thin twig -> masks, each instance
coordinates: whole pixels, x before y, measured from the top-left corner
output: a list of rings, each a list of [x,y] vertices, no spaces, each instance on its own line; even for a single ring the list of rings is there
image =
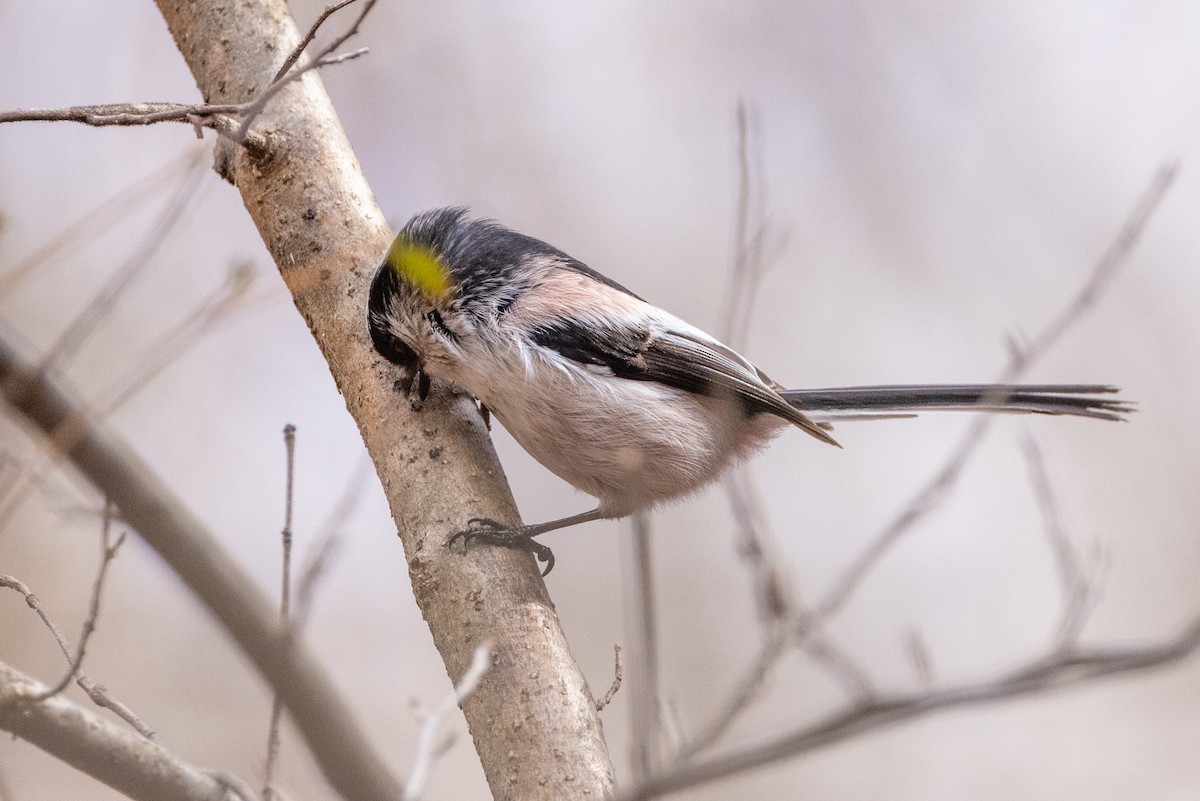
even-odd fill
[[[126,538],[123,531],[115,543],[111,543],[111,526],[114,509],[111,500],[106,499],[102,518],[101,537],[101,560],[93,586],[88,615],[83,624],[78,647],[73,657],[69,655],[70,667],[60,680],[35,699],[41,701],[54,696],[63,691],[73,678],[77,676],[85,656],[87,646],[95,630],[100,610],[100,601],[109,567]]]
[[[681,750],[681,758],[689,758],[712,745],[747,711],[789,644],[798,644],[813,660],[843,686],[851,698],[861,699],[873,696],[874,690],[868,674],[821,628],[811,630],[804,636],[791,639],[785,629],[799,630],[801,621],[814,619],[799,595],[792,587],[789,572],[779,554],[777,539],[766,522],[756,485],[746,469],[736,469],[725,476],[724,485],[738,532],[738,551],[753,578],[760,621],[766,632],[761,652],[712,721]],[[737,108],[738,154],[738,188],[734,235],[735,247],[730,290],[724,314],[723,339],[734,348],[741,347],[749,329],[756,298],[770,264],[763,246],[771,226],[765,218],[765,185],[759,141],[752,136],[746,104],[740,100]]]
[[[1174,160],[1161,166],[1115,238],[1096,263],[1083,287],[1026,347],[1012,353],[1009,365],[997,380],[1000,385],[1011,384],[1058,341],[1063,334],[1097,303],[1121,266],[1128,261],[1136,244],[1178,173],[1179,163]],[[991,416],[981,414],[973,422],[946,463],[924,486],[905,509],[880,533],[843,573],[816,609],[823,616],[831,616],[842,609],[866,576],[895,545],[927,514],[938,506],[955,485],[965,466],[976,451],[990,425]]]
[[[766,274],[786,240],[786,233],[779,233],[771,225],[765,211],[766,193],[765,171],[761,165],[762,150],[756,138],[752,137],[752,113],[743,99],[739,98],[736,113],[738,186],[734,225],[734,251],[731,284],[723,314],[722,340],[736,349],[743,345],[753,318],[753,311]]]
[[[196,308],[170,330],[158,338],[147,354],[134,360],[130,371],[80,411],[83,416],[95,422],[107,420],[117,410],[190,349],[201,343],[218,324],[228,321],[239,313],[253,311],[254,307],[237,304],[250,284],[251,271],[243,266],[235,266],[230,272],[227,281],[199,302]],[[46,490],[45,475],[72,446],[85,427],[83,420],[68,420],[39,445],[37,456],[6,486],[0,488],[0,530],[31,491],[40,488]]]
[[[647,512],[633,515],[631,530],[633,546],[631,601],[633,636],[633,674],[631,709],[632,725],[632,766],[635,777],[649,776],[659,769],[661,758],[661,691],[659,667],[659,647],[650,526]]]
[[[676,756],[677,762],[689,762],[698,754],[709,748],[725,735],[742,714],[749,709],[765,688],[769,677],[788,650],[790,640],[782,629],[776,629],[772,636],[764,643],[751,666],[744,672],[741,679],[711,721],[694,734]]]
[[[212,801],[223,798],[222,784],[206,771],[188,763],[159,745],[99,716],[59,695],[37,703],[31,699],[44,693],[45,686],[6,665],[0,664],[0,730],[8,732],[115,789],[124,796],[137,801]]]
[[[850,706],[767,742],[701,762],[681,763],[617,796],[618,801],[646,801],[788,759],[870,732],[947,709],[973,706],[1032,695],[1054,689],[1072,687],[1103,678],[1143,671],[1177,663],[1200,649],[1200,618],[1196,618],[1177,636],[1153,646],[1122,649],[1086,648],[1072,647],[1026,665],[996,679],[941,690],[903,695]]]
[[[85,643],[81,642],[81,647],[78,653],[74,651],[41,602],[25,583],[12,576],[0,575],[0,586],[15,590],[23,596],[28,606],[36,612],[54,638],[71,667],[67,675],[68,682],[73,675],[77,684],[96,705],[110,710],[147,739],[153,739],[155,732],[124,704],[114,698],[104,686],[96,684],[81,668],[82,658]],[[111,521],[111,511],[106,503],[106,530],[104,542],[104,553],[93,591],[93,598],[89,615],[92,630],[95,626],[95,619],[98,615],[98,599],[108,565],[116,555],[116,550],[124,540],[123,533],[115,545],[109,546],[107,536],[107,527]],[[89,626],[85,621],[84,634],[88,634]]]
[[[90,209],[34,250],[0,274],[0,299],[11,294],[26,278],[52,259],[67,250],[88,242],[101,233],[107,231],[142,205],[154,199],[162,188],[182,173],[189,172],[198,165],[207,150],[190,144],[181,154],[153,172],[128,185]]]
[[[614,678],[609,688],[602,698],[596,701],[596,708],[599,712],[609,705],[620,688],[623,680],[623,668],[620,656],[621,648],[619,644],[614,644]]]
[[[240,112],[241,122],[241,132],[234,137],[234,141],[240,143],[255,119],[272,99],[290,83],[297,80],[310,71],[356,58],[367,53],[367,47],[338,56],[330,55],[347,40],[358,33],[360,25],[375,5],[376,0],[367,0],[353,23],[348,30],[319,51],[310,62],[297,68],[293,68],[303,51],[315,36],[317,31],[330,15],[353,0],[348,0],[339,4],[328,6],[313,24],[297,46],[288,57],[270,85],[254,100],[246,104]]]
[[[344,796],[377,801],[394,801],[402,787],[355,722],[343,698],[327,678],[309,650],[280,625],[277,612],[215,538],[123,443],[113,438],[103,426],[89,421],[67,455],[82,475],[113,500],[125,520],[153,547],[221,622],[267,680],[282,692],[292,718],[330,784]],[[56,430],[65,420],[80,419],[80,408],[60,387],[19,354],[0,329],[0,394],[13,411],[34,427],[48,433]]]
[[[235,775],[222,770],[223,771],[208,771],[208,775],[230,794],[239,801],[258,801],[252,789],[247,783]]]
[[[770,628],[797,617],[800,603],[796,593],[792,588],[789,573],[780,557],[776,538],[766,522],[758,489],[745,468],[729,472],[723,483],[736,526],[738,539],[738,554],[746,565],[755,585],[755,600],[761,626]]]
[[[46,352],[43,361],[43,369],[61,366],[91,335],[97,326],[113,313],[119,300],[146,269],[158,263],[155,256],[165,243],[171,241],[171,231],[183,221],[188,208],[198,197],[205,180],[205,170],[198,168],[198,161],[184,182],[178,188],[164,207],[156,221],[149,228],[139,245],[124,261]]]
[[[45,372],[61,366],[89,338],[92,333],[112,312],[121,297],[147,268],[156,264],[154,254],[169,239],[168,234],[182,219],[188,205],[195,199],[204,174],[196,160],[187,179],[179,186],[135,250],[126,258],[100,290],[67,327],[43,357],[40,369]],[[68,420],[48,438],[43,447],[41,459],[27,470],[23,476],[10,484],[0,496],[0,529],[6,524],[33,488],[35,478],[41,475],[48,461],[56,460],[59,455],[68,451],[80,434],[82,421]]]
[[[416,801],[424,790],[434,762],[443,750],[438,747],[437,734],[443,720],[455,709],[462,704],[478,685],[491,666],[492,642],[484,642],[475,648],[471,662],[452,692],[424,721],[419,736],[417,754],[409,781],[405,786],[403,796],[404,801]]]
[[[245,296],[253,281],[253,269],[248,263],[239,263],[231,266],[223,283],[201,299],[191,311],[167,331],[157,337],[153,346],[145,355],[137,359],[131,370],[99,396],[94,404],[95,419],[106,419],[130,399],[135,396],[170,365],[177,362],[189,350],[205,340],[206,335],[244,309],[239,303]]]
[[[304,565],[297,588],[293,626],[297,632],[303,630],[311,611],[317,588],[341,542],[345,521],[349,519],[361,500],[374,474],[374,468],[369,455],[364,451],[355,469],[347,481],[337,502],[326,517],[318,531],[316,538],[317,544]]]
[[[1094,588],[1078,554],[1063,526],[1056,499],[1048,478],[1042,454],[1032,435],[1026,435],[1022,440],[1022,448],[1041,515],[1046,538],[1057,564],[1063,600],[1063,609],[1055,640],[1059,647],[1066,647],[1076,641],[1095,604]]]
[[[933,686],[936,678],[932,659],[924,639],[918,630],[914,629],[908,632],[905,638],[906,649],[915,673],[922,687],[927,689]]]
[[[265,154],[269,146],[268,137],[250,130],[250,125],[272,99],[288,85],[313,70],[341,63],[367,54],[367,48],[332,56],[334,50],[358,32],[359,26],[377,0],[369,0],[349,30],[338,37],[310,62],[294,69],[296,60],[330,14],[353,0],[347,0],[321,15],[302,40],[301,44],[289,57],[286,66],[259,95],[247,102],[238,104],[133,103],[101,104],[45,109],[22,109],[0,112],[0,123],[23,121],[72,121],[94,126],[125,126],[148,125],[164,122],[177,122],[189,124],[198,129],[208,127],[258,155]]]
[[[310,27],[305,35],[288,56],[273,78],[273,82],[283,78],[300,57],[308,46],[313,40],[318,30],[331,15],[342,8],[357,0],[341,0],[341,2],[327,5],[321,14]],[[361,15],[358,21],[361,22]]]
[[[280,619],[286,626],[290,618],[292,525],[294,490],[295,440],[295,425],[288,424],[283,429],[286,457],[285,520],[281,534],[282,544],[282,563]],[[264,801],[274,801],[277,795],[274,785],[280,746],[283,704],[280,692],[274,694],[269,726],[263,795]]]
[[[208,127],[227,137],[241,130],[229,116],[239,114],[245,104],[120,103],[114,104],[96,104],[56,108],[19,109],[0,112],[0,123],[25,121],[76,122],[95,127],[118,126],[143,126],[166,122],[177,122],[199,127]],[[265,153],[269,147],[267,138],[256,132],[242,133],[244,146],[257,153]]]

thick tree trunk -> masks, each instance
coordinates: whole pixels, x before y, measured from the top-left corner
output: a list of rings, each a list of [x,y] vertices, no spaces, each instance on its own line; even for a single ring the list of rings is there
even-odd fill
[[[513,501],[479,415],[470,399],[436,387],[423,411],[412,414],[391,387],[395,374],[372,350],[365,329],[366,289],[373,269],[389,245],[390,234],[317,76],[313,72],[277,97],[253,126],[270,137],[271,154],[256,161],[243,149],[233,153],[229,173],[325,356],[378,469],[405,549],[415,594],[452,679],[463,673],[477,644],[493,642],[493,667],[463,708],[495,798],[502,799],[602,798],[612,792],[613,774],[592,696],[572,657],[550,600],[529,553],[479,546],[464,553],[442,547],[450,534],[476,515],[515,521]],[[159,0],[158,5],[207,103],[241,102],[250,99],[268,83],[299,36],[285,4],[278,0],[244,0],[234,3],[198,3],[193,0]]]

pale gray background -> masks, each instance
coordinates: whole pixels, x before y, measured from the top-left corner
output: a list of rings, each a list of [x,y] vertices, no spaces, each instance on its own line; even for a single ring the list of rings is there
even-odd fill
[[[757,107],[771,216],[790,237],[764,287],[746,352],[782,382],[798,385],[987,380],[1004,366],[1006,334],[1036,331],[1077,287],[1163,159],[1182,157],[1183,173],[1134,258],[1100,306],[1031,375],[1032,380],[1116,382],[1141,409],[1128,425],[1045,419],[1002,421],[952,500],[884,563],[832,629],[885,689],[915,686],[904,638],[922,631],[941,679],[981,677],[1040,652],[1057,622],[1059,592],[1016,442],[1024,429],[1038,433],[1071,535],[1106,554],[1104,598],[1084,636],[1090,641],[1132,643],[1171,633],[1200,606],[1198,461],[1200,186],[1200,6],[1193,2],[823,3],[383,3],[356,42],[372,55],[323,74],[365,171],[394,225],[429,206],[463,203],[549,241],[702,327],[716,327],[728,276],[736,176],[734,110],[739,95]],[[187,222],[74,363],[69,375],[85,397],[105,389],[242,259],[256,263],[257,289],[274,300],[213,333],[120,411],[113,422],[264,585],[274,588],[282,507],[282,425],[299,426],[297,533],[302,556],[362,454],[356,430],[233,190],[210,176]],[[955,799],[1194,799],[1200,795],[1200,662],[1177,670],[993,708],[951,712],[690,794],[689,798]],[[134,540],[118,559],[87,667],[188,759],[258,781],[269,700],[256,676],[146,546]],[[435,704],[449,684],[414,604],[382,494],[371,480],[319,599],[309,638],[398,772],[407,773],[417,736],[409,699]],[[789,433],[752,465],[800,590],[816,597],[948,454],[968,420],[943,418],[841,428],[842,452]],[[198,98],[190,77],[151,3],[0,2],[0,107]],[[704,721],[758,643],[750,594],[720,493],[708,493],[656,516],[666,687],[686,729]],[[0,266],[12,264],[104,198],[189,147],[185,126],[99,130],[64,124],[19,124],[0,128]],[[548,585],[593,689],[608,686],[613,642],[627,642],[623,600],[626,526],[614,522],[548,536],[560,562]],[[79,515],[69,479],[33,496],[0,535],[0,571],[25,578],[75,637],[96,559],[95,524]],[[0,306],[5,326],[44,348],[143,236],[152,214],[142,212],[48,267]],[[22,743],[1,738],[0,773],[18,800],[115,796]],[[734,733],[739,742],[779,730],[838,699],[828,679],[793,659],[773,682],[766,708]],[[527,520],[582,511],[591,502],[544,472],[499,429],[494,437]],[[49,681],[62,670],[50,638],[15,594],[0,597],[0,658]],[[465,734],[435,772],[429,798],[485,798],[487,790]],[[295,737],[286,742],[285,783],[296,799],[328,795]],[[603,717],[622,776],[627,774],[627,693]],[[3,448],[32,458],[16,427],[3,425]],[[304,1],[294,9],[305,24],[322,4]]]

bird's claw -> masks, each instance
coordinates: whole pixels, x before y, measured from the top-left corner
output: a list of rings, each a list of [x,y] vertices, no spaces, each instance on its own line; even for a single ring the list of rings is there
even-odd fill
[[[541,576],[546,576],[554,568],[555,560],[552,549],[533,539],[533,535],[527,526],[509,527],[489,518],[477,517],[469,519],[467,528],[452,535],[445,545],[450,548],[460,539],[465,547],[473,540],[478,539],[501,546],[520,548],[531,552],[544,567]]]

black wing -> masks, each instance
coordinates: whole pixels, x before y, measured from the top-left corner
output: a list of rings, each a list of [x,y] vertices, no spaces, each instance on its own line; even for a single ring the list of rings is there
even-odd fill
[[[565,316],[539,326],[531,333],[534,342],[578,363],[606,367],[617,377],[633,380],[652,381],[699,395],[732,397],[739,401],[748,414],[769,413],[791,422],[817,438],[836,445],[828,433],[780,396],[751,365],[718,343],[708,341],[685,331],[653,331],[647,326],[598,326]]]

